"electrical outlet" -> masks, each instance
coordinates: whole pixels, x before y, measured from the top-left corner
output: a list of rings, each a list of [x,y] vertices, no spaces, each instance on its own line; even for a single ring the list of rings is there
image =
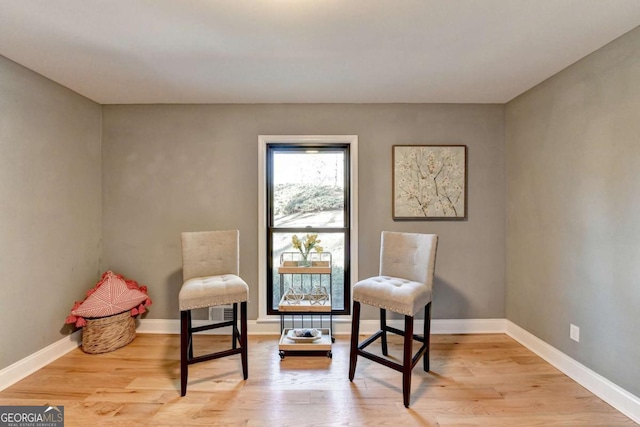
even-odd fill
[[[580,341],[580,329],[578,326],[571,324],[570,325],[570,338],[575,341],[578,342]]]

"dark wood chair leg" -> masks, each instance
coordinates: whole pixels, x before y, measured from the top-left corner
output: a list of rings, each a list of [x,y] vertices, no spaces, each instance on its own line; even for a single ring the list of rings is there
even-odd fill
[[[233,303],[233,312],[232,317],[233,315],[232,336],[232,349],[236,349],[237,347],[238,334],[237,323],[237,303]]]
[[[189,336],[190,332],[189,325],[189,318],[190,310],[181,311],[181,347],[180,366],[181,388],[181,396],[185,396],[186,394],[188,371],[188,358]]]
[[[429,372],[430,368],[430,337],[431,315],[431,301],[425,306],[424,323],[424,344],[426,347],[425,352],[423,358],[423,367],[425,372]]]
[[[243,377],[245,381],[248,377],[248,348],[247,325],[247,302],[241,302],[241,330],[240,335],[241,355],[243,371]]]
[[[349,380],[353,382],[357,361],[357,355],[358,347],[359,331],[360,309],[360,303],[354,300],[353,305],[353,312],[352,321],[351,336],[350,357]]]
[[[404,344],[403,359],[403,394],[404,406],[408,409],[410,402],[411,383],[412,363],[412,354],[413,332],[413,316],[405,316]]]
[[[380,308],[380,328],[382,331],[381,339],[382,353],[383,355],[387,356],[388,354],[387,336],[386,329],[386,309]]]
[[[194,343],[193,345],[192,325],[192,315],[191,310],[187,310],[187,324],[188,334],[187,332],[188,339],[187,344],[188,342],[188,360],[194,359],[193,358],[193,349]]]

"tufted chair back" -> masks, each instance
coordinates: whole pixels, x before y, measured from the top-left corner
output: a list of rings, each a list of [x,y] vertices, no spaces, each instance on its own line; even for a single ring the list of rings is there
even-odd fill
[[[387,276],[406,279],[424,284],[431,288],[434,274],[436,253],[438,236],[434,234],[426,234],[406,233],[383,231],[381,239],[380,266],[380,276]]]
[[[226,230],[224,231],[186,232],[181,233],[182,245],[183,267],[183,280],[186,281],[193,278],[228,274],[239,275],[239,230]]]

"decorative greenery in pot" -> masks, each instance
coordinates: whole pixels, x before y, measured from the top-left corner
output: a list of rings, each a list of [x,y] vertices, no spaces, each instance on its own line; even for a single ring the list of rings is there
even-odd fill
[[[310,265],[308,258],[309,252],[314,248],[316,252],[321,253],[324,249],[319,245],[322,241],[318,239],[318,234],[307,234],[304,240],[300,240],[297,235],[292,235],[292,246],[296,249],[301,253],[303,265]]]

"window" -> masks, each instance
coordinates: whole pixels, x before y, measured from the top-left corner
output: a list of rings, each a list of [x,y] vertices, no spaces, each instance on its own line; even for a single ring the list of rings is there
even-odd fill
[[[267,286],[268,314],[276,314],[282,291],[277,268],[283,252],[296,252],[292,244],[292,237],[296,234],[301,240],[308,234],[316,234],[324,251],[331,254],[332,266],[332,306],[335,313],[348,314],[350,289],[349,277],[350,209],[349,184],[349,146],[345,144],[268,144],[267,149],[267,190]]]
[[[296,252],[292,245],[292,236],[296,235],[301,239],[308,234],[317,234],[324,252],[331,253],[332,262],[333,314],[350,314],[350,287],[356,276],[355,265],[352,261],[357,252],[353,246],[355,233],[353,220],[355,216],[354,203],[357,194],[354,175],[356,162],[353,156],[357,154],[356,137],[304,137],[287,136],[283,137],[260,137],[261,151],[261,170],[260,251],[261,263],[260,270],[260,318],[276,314],[281,294],[280,280],[277,269],[282,252]]]

